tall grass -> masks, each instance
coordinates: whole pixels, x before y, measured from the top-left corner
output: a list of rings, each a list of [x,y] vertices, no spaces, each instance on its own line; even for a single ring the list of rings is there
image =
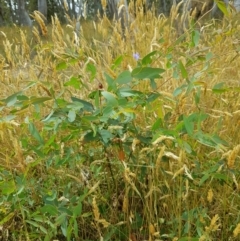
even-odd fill
[[[121,24],[103,17],[96,22],[83,22],[80,37],[74,33],[74,23],[62,27],[56,16],[52,18],[52,24],[48,27],[41,21],[45,35],[41,37],[36,29],[30,30],[16,27],[0,30],[0,72],[1,97],[0,118],[0,191],[0,235],[3,240],[200,240],[238,240],[240,232],[239,201],[239,142],[240,138],[239,59],[239,25],[235,17],[224,19],[218,24],[211,20],[198,28],[193,24],[182,32],[183,17],[177,15],[176,5],[169,19],[162,16],[157,17],[150,11],[144,14],[142,8],[137,6],[137,14],[123,34]],[[129,11],[133,11],[134,6],[130,4]],[[154,70],[161,74],[154,77]],[[141,68],[147,72],[142,73]]]

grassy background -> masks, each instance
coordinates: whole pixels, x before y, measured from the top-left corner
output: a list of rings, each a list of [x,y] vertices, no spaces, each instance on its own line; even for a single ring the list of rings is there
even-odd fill
[[[0,83],[1,87],[0,138],[0,183],[1,197],[0,218],[1,236],[3,240],[187,240],[238,240],[240,231],[239,201],[239,164],[240,116],[239,80],[240,76],[239,45],[239,26],[237,17],[230,17],[218,23],[211,20],[200,27],[196,25],[186,30],[185,34],[180,34],[181,19],[177,17],[173,8],[170,18],[156,17],[149,12],[145,15],[139,12],[122,39],[121,27],[119,23],[111,22],[104,17],[97,22],[83,22],[80,39],[73,33],[74,25],[61,26],[57,18],[53,20],[52,25],[42,27],[47,29],[45,36],[41,36],[34,30],[13,27],[0,29]],[[156,51],[149,66],[164,69],[163,77],[156,80],[156,87],[153,91],[148,81],[135,82],[131,88],[146,95],[159,93],[159,97],[145,105],[137,104],[137,97],[126,103],[127,107],[123,113],[134,113],[134,120],[123,126],[125,133],[118,131],[118,127],[112,125],[113,133],[119,133],[107,143],[85,139],[85,132],[64,121],[57,127],[57,117],[53,125],[42,121],[53,109],[60,117],[73,95],[96,105],[96,92],[104,90],[111,92],[106,74],[114,80],[124,71],[135,69],[146,55]],[[191,135],[180,126],[187,121],[189,116],[200,113],[208,116],[203,121],[193,120],[195,134]],[[85,123],[80,117],[79,125],[83,125],[86,131],[101,126],[108,127],[109,122],[94,121]],[[68,80],[77,80],[79,84],[68,86]],[[206,134],[200,137],[195,135],[199,129]],[[100,99],[100,109],[105,107],[104,98]],[[141,60],[137,61],[132,56],[138,52]],[[18,95],[18,102],[13,94],[21,91],[25,94]],[[47,98],[46,103],[41,99],[34,103],[34,98]],[[196,80],[189,91],[191,80]]]

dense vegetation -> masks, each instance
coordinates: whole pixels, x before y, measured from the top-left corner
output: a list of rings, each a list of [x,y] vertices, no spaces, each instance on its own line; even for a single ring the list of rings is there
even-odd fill
[[[105,16],[96,22],[83,22],[80,39],[72,30],[72,25],[62,26],[57,17],[53,18],[51,27],[41,24],[46,36],[39,36],[38,32],[16,27],[0,29],[0,83],[1,87],[0,118],[0,235],[2,240],[161,240],[239,240],[240,229],[239,162],[240,143],[239,52],[240,26],[235,16],[226,16],[221,22],[209,21],[200,27],[196,24],[190,24],[183,34],[179,34],[177,11],[173,7],[170,18],[156,17],[150,12],[144,14],[140,11],[123,35],[120,23],[109,21]]]

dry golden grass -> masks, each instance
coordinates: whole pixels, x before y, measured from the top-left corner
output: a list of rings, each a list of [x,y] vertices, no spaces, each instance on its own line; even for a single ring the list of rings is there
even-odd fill
[[[156,116],[164,116],[170,109],[172,113],[171,122],[176,123],[180,115],[194,113],[199,109],[210,116],[201,128],[207,133],[220,132],[220,137],[229,142],[229,147],[220,147],[216,151],[195,142],[197,162],[180,148],[174,146],[170,136],[162,136],[155,141],[151,147],[144,148],[138,140],[133,141],[132,150],[137,163],[118,162],[113,168],[116,172],[115,183],[121,182],[123,186],[117,186],[115,190],[111,178],[106,178],[104,172],[88,183],[89,195],[93,194],[88,210],[92,210],[93,218],[89,224],[83,221],[82,229],[97,233],[91,235],[100,240],[104,231],[111,225],[118,227],[126,226],[126,240],[160,240],[162,232],[174,234],[172,241],[181,237],[183,228],[187,221],[183,216],[193,215],[195,219],[188,221],[192,224],[187,234],[190,238],[196,220],[202,225],[203,230],[199,240],[226,240],[228,234],[236,240],[239,234],[239,219],[236,224],[234,220],[238,212],[240,203],[238,199],[239,185],[239,176],[231,175],[236,188],[228,185],[227,181],[220,184],[217,179],[211,179],[206,186],[200,186],[197,174],[193,177],[191,173],[201,167],[205,174],[211,166],[221,159],[225,161],[216,173],[220,173],[224,165],[228,170],[239,169],[240,111],[240,103],[239,92],[232,90],[218,95],[211,92],[213,86],[224,81],[227,87],[240,87],[239,35],[240,27],[235,19],[224,20],[219,26],[211,22],[201,27],[201,38],[198,46],[194,48],[186,48],[186,44],[192,39],[190,32],[186,32],[183,41],[178,44],[179,30],[175,23],[184,19],[177,16],[177,10],[173,9],[171,18],[155,17],[150,11],[146,15],[140,10],[125,32],[125,39],[122,38],[121,23],[109,21],[105,16],[97,22],[83,22],[80,37],[73,33],[74,26],[62,26],[56,17],[53,17],[51,27],[47,27],[41,22],[42,37],[34,28],[32,35],[29,30],[14,27],[0,29],[0,95],[1,99],[21,90],[33,81],[33,86],[26,91],[26,95],[47,97],[60,96],[68,99],[72,96],[78,96],[84,99],[89,94],[81,89],[65,88],[63,83],[73,76],[81,76],[81,81],[88,90],[98,89],[100,84],[106,89],[104,72],[108,73],[114,78],[124,70],[130,70],[137,65],[132,55],[137,52],[142,57],[155,50],[161,51],[161,55],[154,62],[153,66],[166,69],[162,79],[156,84],[165,101],[157,100],[147,109],[139,108],[136,123],[147,127],[148,123],[153,123]],[[0,166],[6,169],[26,173],[26,158],[19,142],[20,136],[28,133],[26,129],[22,129],[16,124],[23,122],[26,112],[30,117],[34,110],[31,106],[19,113],[15,122],[0,123]],[[202,87],[199,107],[195,107],[193,94],[183,93],[175,98],[172,92],[186,81],[182,78],[174,79],[172,68],[166,68],[168,62],[167,55],[171,53],[173,60],[185,62],[192,58],[204,56],[209,52],[213,54],[208,71],[202,71],[206,62],[197,62],[187,69],[189,75],[200,74],[198,82]],[[50,175],[57,175],[61,172],[67,174],[67,178],[80,182],[78,170],[72,171],[62,168],[62,170],[40,170],[44,180]],[[88,168],[97,168],[101,165],[106,165],[108,155],[117,160],[116,150],[108,150],[99,162],[95,160]],[[133,221],[140,212],[145,224],[138,233],[133,227]],[[97,69],[96,77],[92,82],[86,67],[86,63],[94,63]],[[124,56],[121,66],[113,71],[110,66],[119,55]],[[68,68],[59,72],[55,67],[62,62],[67,62]],[[100,213],[99,204],[109,206],[107,213]],[[51,107],[51,100],[42,111],[42,116],[46,115]],[[143,167],[147,168],[144,181],[138,179],[139,173],[144,172]],[[148,83],[135,87],[141,90],[150,90]],[[75,145],[84,153],[82,143],[69,143]],[[108,188],[99,186],[98,179],[102,181]],[[36,121],[36,125],[41,129],[41,121]],[[0,116],[8,114],[6,110]],[[221,120],[221,129],[217,130]],[[165,230],[165,225],[172,229]],[[85,144],[84,149],[91,148]],[[115,195],[116,200],[110,200]],[[183,209],[188,211],[183,215]],[[133,12],[131,4],[129,10]],[[58,133],[59,137],[65,133]],[[228,226],[235,224],[235,228]]]

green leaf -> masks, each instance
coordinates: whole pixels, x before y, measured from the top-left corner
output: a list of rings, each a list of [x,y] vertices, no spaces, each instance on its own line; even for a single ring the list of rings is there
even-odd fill
[[[29,104],[38,104],[46,102],[44,101],[52,100],[52,98],[50,97],[30,97],[29,102]]]
[[[150,65],[152,62],[152,57],[158,53],[158,51],[154,51],[148,54],[144,57],[143,58],[141,62],[142,62],[142,65]]]
[[[195,101],[196,105],[198,105],[200,101],[201,92],[201,88],[197,88],[197,90],[194,96]]]
[[[31,122],[30,122],[28,127],[31,134],[40,144],[44,144],[44,142],[42,138],[34,124]]]
[[[132,81],[132,77],[130,71],[126,70],[127,71],[124,71],[121,73],[119,75],[116,79],[115,81],[119,84],[127,84],[131,82]]]
[[[161,97],[161,94],[157,92],[153,92],[149,95],[148,96],[146,101],[149,103],[152,102],[158,98],[160,95]]]
[[[102,91],[101,93],[103,97],[107,100],[108,104],[112,106],[113,107],[117,106],[118,104],[118,102],[114,95],[114,94],[111,93],[106,91]]]
[[[157,89],[157,85],[154,79],[150,79],[150,83],[152,90],[156,90]]]
[[[224,88],[224,86],[225,82],[219,82],[221,83],[217,83],[216,86],[215,84],[212,90],[213,94],[214,93],[220,94],[228,91],[228,88]]]
[[[182,77],[182,78],[187,79],[188,77],[188,73],[181,60],[179,60],[178,65],[180,69]]]
[[[74,224],[73,227],[74,229],[74,233],[75,237],[76,237],[80,236],[77,234],[79,233],[78,224],[76,220],[76,219],[73,220]]]
[[[54,216],[58,214],[58,211],[56,207],[52,205],[48,204],[44,205],[44,206],[40,208],[41,213],[46,213],[51,215]]]
[[[8,195],[16,191],[16,188],[14,180],[10,180],[8,181],[1,181],[0,184],[0,193],[3,195]]]
[[[122,55],[118,57],[114,60],[114,61],[111,67],[112,70],[117,69],[115,68],[119,67],[123,60],[123,56]]]
[[[106,73],[104,73],[105,78],[108,85],[108,91],[112,91],[110,90],[116,91],[116,83],[114,79],[109,75]]]
[[[194,127],[194,123],[192,122],[191,121],[188,117],[183,116],[183,120],[184,126],[188,134],[191,136],[193,135]]]
[[[173,95],[175,97],[181,94],[186,87],[185,85],[178,87],[174,90]]]
[[[76,114],[75,110],[70,110],[68,114],[68,118],[69,122],[74,122],[76,118]]]
[[[71,77],[70,80],[64,83],[64,86],[71,86],[76,89],[81,89],[80,83],[81,84],[78,78],[74,77]]]
[[[81,99],[75,97],[71,97],[71,100],[74,102],[79,102],[83,104],[83,110],[91,112],[93,112],[94,108],[94,107],[91,103]]]
[[[7,105],[9,107],[14,105],[17,101],[18,100],[17,97],[22,94],[21,90],[20,92],[18,92],[10,96],[3,100]]]
[[[192,46],[195,47],[198,45],[200,39],[200,35],[199,31],[195,30],[193,31],[192,32]]]
[[[216,2],[217,6],[225,16],[229,16],[229,12],[228,11],[227,6],[224,1],[218,0],[213,0]]]
[[[88,132],[85,136],[84,134],[84,142],[89,142],[98,141],[99,139],[99,135],[97,134],[96,136],[95,133],[92,131]]]
[[[97,71],[95,65],[91,64],[93,63],[89,63],[86,65],[86,69],[89,73],[90,72],[91,75],[90,80],[91,81],[95,78]]]
[[[121,97],[126,97],[135,96],[139,96],[143,95],[143,93],[139,91],[125,88],[121,88],[120,90],[119,88],[119,93]]]
[[[187,142],[183,141],[183,143],[182,141],[183,147],[187,153],[190,153],[188,154],[192,153],[192,148],[191,147]]]
[[[216,148],[217,146],[217,144],[213,141],[211,136],[207,134],[204,134],[200,132],[199,132],[195,135],[195,139],[201,143],[202,144],[206,146],[213,147],[211,148]]]
[[[67,215],[67,213],[63,213],[57,217],[55,221],[55,225],[58,226],[64,223],[66,219]]]
[[[63,70],[67,68],[67,63],[65,62],[60,62],[62,63],[58,63],[56,67],[56,70],[60,71],[58,70]]]
[[[202,186],[203,185],[205,181],[209,179],[210,175],[208,172],[207,174],[206,174],[201,178],[199,182],[199,186]]]
[[[228,146],[229,146],[228,142],[226,142],[226,141],[221,139],[218,135],[214,134],[212,137],[212,140],[217,144]]]
[[[77,206],[73,207],[72,211],[75,218],[81,215],[82,211],[82,202],[79,202]]]
[[[138,67],[134,69],[133,68],[132,74],[131,72],[132,77],[139,79],[153,79],[162,77],[159,75],[166,71],[165,70],[160,68],[144,67]]]
[[[45,228],[41,225],[34,221],[28,220],[25,221],[35,227],[39,228],[43,233],[47,234],[48,232],[46,228]]]
[[[152,126],[152,130],[153,132],[158,130],[162,125],[163,121],[162,123],[162,119],[158,118]]]
[[[113,137],[112,133],[107,130],[103,129],[104,130],[99,130],[99,133],[102,138],[102,139],[104,143],[108,143]]]
[[[217,173],[213,173],[212,176],[213,178],[226,182],[229,180],[228,176],[225,174]]]

